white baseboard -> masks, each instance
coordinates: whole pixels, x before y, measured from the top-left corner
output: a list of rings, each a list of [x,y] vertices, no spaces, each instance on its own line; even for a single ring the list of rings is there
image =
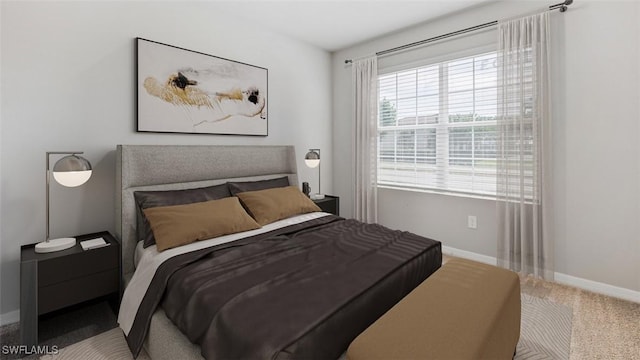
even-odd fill
[[[568,275],[563,273],[555,272],[554,275],[555,282],[593,292],[634,302],[640,303],[640,291],[636,291],[629,289],[581,278]],[[468,259],[492,265],[497,265],[497,258],[446,246],[442,246],[442,254]]]
[[[0,326],[8,325],[10,324],[19,322],[20,320],[19,310],[14,310],[16,311],[7,312],[9,313],[0,314]]]
[[[492,265],[497,265],[497,259],[494,257],[484,255],[476,253],[458,249],[446,246],[442,246],[442,254],[458,257]]]
[[[593,292],[630,301],[640,303],[640,292],[632,290],[586,279],[576,277],[561,273],[555,272],[555,282],[579,288]]]

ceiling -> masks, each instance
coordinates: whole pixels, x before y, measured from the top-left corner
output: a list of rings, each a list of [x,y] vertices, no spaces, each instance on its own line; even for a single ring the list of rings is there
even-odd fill
[[[329,51],[334,51],[352,46],[360,42],[465,9],[491,0],[415,0],[411,1],[401,0],[396,1],[390,0],[383,1],[347,0],[340,1],[332,0],[283,0],[279,1],[269,0],[247,0],[243,1],[224,1],[224,12],[232,16],[243,18],[278,33],[298,39]]]

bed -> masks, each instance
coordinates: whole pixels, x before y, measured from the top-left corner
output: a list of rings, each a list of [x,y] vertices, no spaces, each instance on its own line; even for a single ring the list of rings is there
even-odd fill
[[[432,273],[441,266],[441,243],[406,232],[394,231],[375,224],[366,224],[320,212],[303,213],[265,224],[257,228],[184,245],[158,252],[154,245],[143,250],[137,228],[141,227],[135,196],[135,192],[154,192],[213,187],[231,182],[242,183],[286,178],[291,185],[298,186],[295,151],[292,146],[190,146],[118,145],[116,160],[116,233],[122,244],[123,270],[127,286],[119,314],[119,322],[134,356],[143,347],[153,359],[250,358],[292,359],[297,358],[339,358],[354,338]]]

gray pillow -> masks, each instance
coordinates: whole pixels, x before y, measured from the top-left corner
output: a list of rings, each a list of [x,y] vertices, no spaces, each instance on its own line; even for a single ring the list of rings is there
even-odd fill
[[[289,186],[289,181],[287,176],[278,178],[265,180],[256,181],[240,182],[228,182],[229,189],[232,195],[234,196],[238,193],[250,191],[256,191]]]
[[[158,191],[135,191],[134,196],[136,204],[137,218],[137,241],[144,240],[143,247],[148,247],[155,244],[155,239],[149,223],[143,212],[144,209],[162,206],[181,205],[207,201],[230,197],[231,195],[227,184],[223,184],[208,187],[182,190]]]

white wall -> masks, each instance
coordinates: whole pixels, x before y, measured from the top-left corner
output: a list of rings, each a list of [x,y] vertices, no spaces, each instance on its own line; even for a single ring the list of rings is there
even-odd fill
[[[301,42],[269,32],[251,23],[226,15],[222,4],[211,2],[2,2],[1,16],[1,168],[0,225],[1,277],[0,312],[14,320],[19,306],[19,247],[43,240],[45,231],[45,151],[83,150],[94,167],[94,175],[85,186],[69,190],[53,184],[52,193],[51,236],[55,237],[114,229],[115,146],[119,144],[294,144],[299,157],[303,157],[309,147],[321,148],[323,153],[323,190],[331,194],[331,66],[329,53]],[[256,137],[135,133],[135,115],[134,40],[137,36],[268,68],[269,72],[269,137]],[[316,189],[317,169],[307,169],[301,159],[298,164],[301,181],[308,181]]]
[[[556,271],[574,277],[630,290],[636,297],[640,288],[640,81],[640,6],[639,2],[593,1],[580,0],[574,3],[566,14],[555,12],[551,15],[553,60],[552,65],[554,159]],[[333,53],[334,192],[341,197],[342,214],[352,215],[351,142],[351,103],[350,66],[344,64],[344,60],[366,56],[382,50],[494,20],[508,18],[544,9],[546,2],[505,1],[475,8]],[[496,257],[496,215],[494,201],[416,192],[379,189],[379,222],[393,228],[406,229],[441,241],[447,246],[492,257]],[[466,229],[467,215],[478,215],[478,230]]]

